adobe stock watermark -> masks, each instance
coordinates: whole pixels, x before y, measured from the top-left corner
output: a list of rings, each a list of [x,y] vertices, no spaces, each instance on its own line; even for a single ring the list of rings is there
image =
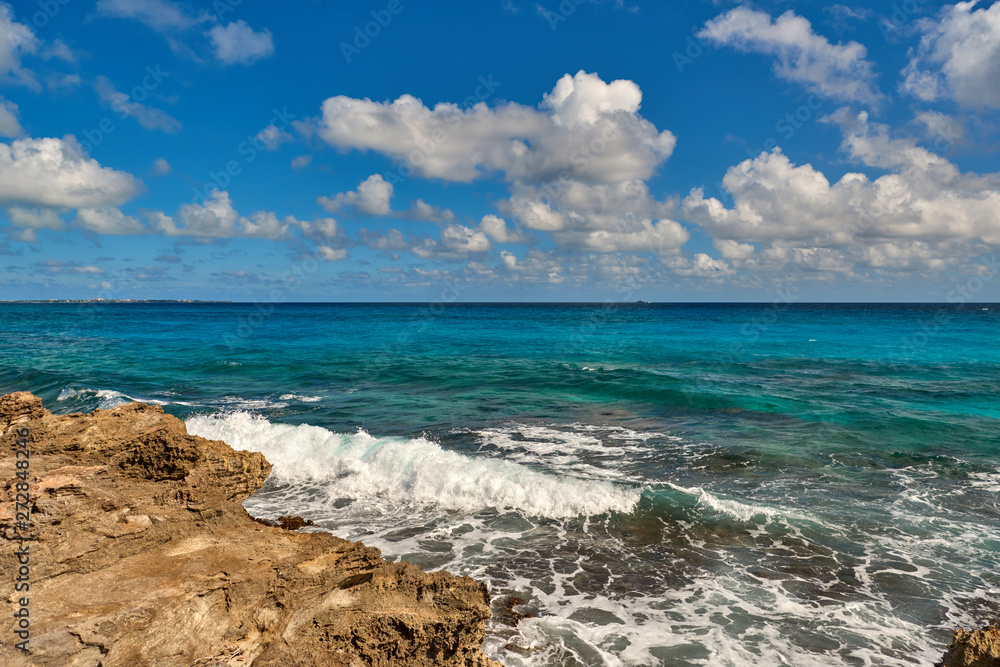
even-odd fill
[[[171,74],[162,70],[161,65],[145,67],[145,73],[139,84],[135,85],[128,93],[116,96],[111,105],[112,110],[117,114],[119,120],[123,120],[134,114],[133,105],[139,103],[148,98],[149,94],[158,88],[163,81]],[[100,146],[108,136],[116,130],[117,126],[111,117],[105,117],[98,123],[97,127],[83,131],[78,142],[86,156],[92,155],[94,149]]]
[[[447,305],[456,302],[464,291],[462,286],[446,279],[441,282],[442,287],[438,297],[432,300],[422,309],[417,320],[408,322],[407,327],[397,333],[394,340],[383,344],[377,355],[366,355],[366,363],[356,374],[346,377],[345,381],[350,384],[358,384],[387,368],[398,361],[408,346],[412,345],[416,337],[423,333],[438,317],[444,314]]]
[[[687,37],[683,50],[675,50],[671,55],[672,60],[678,72],[682,74],[687,66],[692,64],[703,55],[707,47],[706,43],[698,36],[704,27],[699,25],[691,29],[691,34]]]
[[[17,564],[15,583],[15,593],[28,594],[30,590],[31,579],[30,544],[36,537],[30,534],[32,527],[31,509],[32,503],[30,478],[31,444],[31,434],[29,428],[19,428],[16,433],[15,465],[16,469],[15,495],[15,530],[11,541],[18,544],[15,553]],[[30,598],[26,596],[15,599],[17,610],[12,614],[15,621],[14,635],[21,641],[15,642],[15,647],[25,653],[29,652],[31,618],[30,617]]]
[[[562,0],[557,7],[555,11],[550,10],[540,4],[537,7],[538,12],[547,20],[550,26],[553,31],[557,30],[560,24],[568,20],[581,5],[592,0]]]
[[[38,10],[30,14],[30,18],[25,15],[24,22],[37,30],[43,28],[48,25],[50,21],[58,15],[62,7],[69,4],[72,0],[39,0],[36,4]],[[13,39],[13,35],[9,36]]]
[[[238,158],[233,158],[227,161],[220,171],[209,170],[207,177],[210,183],[193,189],[193,203],[201,205],[207,200],[211,198],[214,191],[228,187],[233,178],[243,173],[244,168],[255,160],[258,155],[266,150],[267,146],[259,137],[260,131],[254,134],[249,135],[236,146],[236,151]],[[284,106],[281,110],[273,107],[270,121],[262,130],[274,126],[279,132],[286,130],[297,117],[289,112]]]
[[[276,305],[285,303],[291,293],[301,287],[306,278],[317,271],[319,265],[316,259],[310,256],[299,262],[293,264],[291,268],[283,273],[279,280],[279,284],[269,293],[267,301],[255,303],[253,312],[248,315],[239,317],[236,328],[235,335],[225,334],[222,341],[232,353],[239,344],[253,337],[255,333],[276,310]]]
[[[818,112],[826,106],[828,98],[818,91],[809,94],[804,103],[800,104],[793,110],[778,118],[773,127],[782,139],[786,141],[791,140],[807,123],[816,120]],[[761,152],[769,152],[779,146],[779,137],[772,136],[767,138],[759,149],[747,148],[747,155],[751,158],[756,158]]]
[[[899,350],[888,353],[885,357],[890,364],[912,358],[921,349],[928,345],[950,322],[957,312],[964,310],[967,306],[997,275],[1000,269],[996,255],[984,259],[980,266],[981,270],[980,274],[971,276],[961,283],[956,284],[946,295],[946,302],[954,307],[939,309],[931,319],[922,321],[918,330],[910,334],[901,336]]]
[[[775,299],[763,314],[753,317],[741,326],[740,333],[743,338],[731,344],[727,350],[717,355],[716,360],[723,364],[731,364],[736,362],[738,357],[758,342],[762,335],[777,323],[780,317],[798,298],[794,293],[794,287],[777,290]]]
[[[243,0],[213,0],[211,8],[211,14],[214,15],[217,20],[222,21],[226,14],[235,10],[235,8],[242,4]]]
[[[878,20],[877,25],[884,39],[889,41],[891,33],[898,31],[908,25],[918,13],[928,0],[905,0],[900,3],[894,3],[888,16],[884,16]]]
[[[383,30],[391,24],[394,18],[403,12],[405,6],[402,0],[389,0],[384,9],[370,11],[371,20],[354,26],[351,42],[341,41],[339,47],[345,60],[348,64],[382,34]]]

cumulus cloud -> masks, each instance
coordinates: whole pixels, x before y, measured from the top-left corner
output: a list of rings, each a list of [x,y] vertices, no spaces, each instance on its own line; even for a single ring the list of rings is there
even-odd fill
[[[560,259],[550,251],[545,251],[532,247],[521,259],[509,251],[501,251],[500,257],[503,268],[508,272],[516,275],[517,280],[534,283],[559,284],[565,282],[565,276],[566,268]]]
[[[568,231],[555,235],[561,245],[604,253],[624,251],[650,251],[656,253],[674,253],[690,238],[689,232],[680,224],[672,220],[622,220],[617,229],[581,230]]]
[[[76,223],[79,227],[98,234],[107,235],[129,235],[146,233],[146,229],[139,221],[132,217],[124,214],[118,209],[114,207],[102,207],[100,208],[82,208],[77,211]]]
[[[324,260],[331,261],[339,261],[345,259],[347,256],[347,250],[343,248],[333,248],[321,245],[316,248],[319,254]]]
[[[10,143],[0,143],[0,203],[23,204],[59,208],[93,208],[118,205],[137,195],[142,190],[142,184],[128,173],[101,166],[96,160],[84,157],[82,149],[72,136],[68,135],[65,139],[49,138],[16,140]]]
[[[611,182],[626,179],[646,179],[672,152],[676,138],[668,131],[661,132],[638,114],[642,94],[634,82],[622,80],[605,83],[595,74],[581,73],[563,76],[537,109],[513,103],[491,108],[482,102],[467,110],[451,103],[441,103],[430,109],[414,96],[405,95],[390,103],[336,96],[323,102],[322,115],[313,128],[321,138],[340,149],[374,150],[404,162],[422,176],[469,183],[489,172],[499,172],[508,180],[545,181],[555,179],[565,170],[592,182]]]
[[[994,3],[990,7],[973,10],[977,2],[969,1],[943,7],[936,19],[923,19],[916,24],[922,35],[919,46],[911,52],[911,59],[903,71],[904,80],[901,86],[903,90],[924,101],[933,101],[943,98],[952,99],[965,106],[975,108],[1000,108],[1000,37],[1000,4]]]
[[[101,102],[123,117],[134,117],[145,129],[158,129],[170,134],[176,134],[182,127],[180,122],[162,110],[139,103],[130,99],[129,95],[116,90],[110,80],[103,76],[99,76],[96,81],[95,88],[99,95]]]
[[[689,260],[683,260],[675,264],[672,268],[676,274],[687,277],[695,277],[703,279],[719,279],[728,276],[733,273],[733,269],[723,260],[715,259],[704,253],[697,253]]]
[[[162,176],[171,173],[172,169],[171,165],[163,158],[158,158],[154,163],[152,169],[153,176]]]
[[[409,252],[423,259],[451,259],[465,257],[471,253],[488,252],[492,246],[489,238],[480,230],[457,224],[451,224],[441,230],[440,239],[436,240],[426,235],[406,233],[394,228],[382,231],[373,231],[362,228],[358,230],[357,238],[360,244],[372,249],[381,251],[391,258],[398,259],[398,251]]]
[[[294,140],[292,135],[274,125],[269,125],[256,134],[256,139],[265,146],[266,150],[275,150],[283,143]]]
[[[13,138],[19,137],[23,134],[23,130],[18,120],[19,112],[18,106],[12,102],[0,97],[0,137]]]
[[[349,207],[355,207],[367,216],[388,216],[392,214],[390,202],[394,189],[392,184],[388,182],[379,174],[373,174],[360,184],[357,190],[338,194],[331,198],[323,196],[318,199],[319,203],[329,211],[335,213]]]
[[[950,161],[919,146],[914,138],[893,138],[885,125],[869,122],[867,113],[853,114],[843,109],[834,116],[844,134],[842,149],[855,161],[890,172],[873,180],[863,173],[850,172],[833,182],[810,164],[795,165],[778,148],[729,168],[722,182],[735,204],[729,209],[714,197],[706,198],[700,189],[693,190],[682,205],[685,215],[712,234],[723,256],[747,267],[781,266],[792,261],[817,270],[848,271],[857,266],[908,269],[939,269],[951,260],[965,261],[976,246],[1000,244],[1000,174],[963,173]],[[751,252],[751,242],[763,246],[759,252]]]
[[[689,233],[678,223],[665,217],[670,213],[670,206],[651,197],[646,184],[641,181],[625,181],[609,184],[590,184],[571,180],[558,183],[558,187],[517,185],[513,189],[513,196],[501,205],[502,210],[519,220],[522,227],[551,233],[552,239],[564,246],[601,252],[635,250],[666,254],[676,252],[689,238]]]
[[[441,235],[441,246],[447,250],[461,253],[484,252],[491,249],[490,241],[483,232],[462,225],[454,224],[443,229]]]
[[[56,210],[48,208],[37,208],[31,209],[19,207],[7,208],[6,215],[9,221],[16,226],[22,228],[17,238],[23,242],[37,242],[37,229],[49,229],[55,231],[60,231],[64,229],[63,221]]]
[[[421,199],[417,199],[411,206],[409,210],[399,213],[400,217],[421,221],[425,221],[439,223],[450,223],[456,220],[455,214],[449,209],[428,204]]]
[[[531,242],[531,237],[516,229],[508,229],[506,221],[502,218],[495,215],[487,215],[482,218],[479,226],[480,230],[492,239],[498,243],[505,243],[526,244]]]
[[[155,229],[168,236],[177,236],[181,235],[205,238],[227,238],[234,237],[276,239],[284,237],[291,226],[299,226],[300,222],[289,216],[280,221],[274,213],[259,210],[248,217],[240,216],[232,205],[227,191],[214,190],[211,197],[200,204],[189,203],[183,205],[177,210],[176,219],[159,212],[150,213],[150,219]],[[177,225],[178,220],[182,226]]]
[[[342,239],[343,234],[339,224],[334,218],[321,218],[311,222],[301,221],[299,226],[304,236],[329,244],[330,241],[337,239]]]
[[[741,6],[733,9],[707,22],[697,36],[718,45],[732,47],[744,52],[758,53],[775,57],[774,72],[781,78],[805,85],[822,94],[840,100],[876,104],[883,97],[877,88],[873,65],[867,58],[866,48],[854,40],[845,44],[832,44],[824,37],[815,33],[809,21],[790,10],[773,20],[767,13]]]
[[[266,29],[256,33],[244,20],[229,23],[225,26],[216,25],[207,33],[213,45],[216,58],[226,64],[249,64],[273,54],[274,50],[272,35],[270,31]]]
[[[41,43],[34,34],[30,27],[16,21],[12,7],[6,3],[0,2],[0,84],[22,85],[37,91],[42,88],[31,71],[22,66],[21,59],[24,55],[36,53]]]

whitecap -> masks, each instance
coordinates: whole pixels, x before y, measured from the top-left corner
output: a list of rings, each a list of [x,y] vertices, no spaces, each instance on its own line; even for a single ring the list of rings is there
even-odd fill
[[[192,417],[186,422],[190,433],[225,441],[235,448],[262,452],[272,464],[274,480],[299,486],[308,485],[327,494],[331,502],[344,496],[367,501],[372,506],[395,512],[406,506],[432,506],[440,509],[473,512],[491,508],[516,510],[528,516],[562,518],[618,512],[631,513],[637,505],[642,491],[602,481],[584,480],[544,473],[526,466],[496,458],[472,457],[450,451],[425,438],[375,437],[362,430],[352,434],[336,433],[317,426],[274,424],[261,416],[238,412]]]

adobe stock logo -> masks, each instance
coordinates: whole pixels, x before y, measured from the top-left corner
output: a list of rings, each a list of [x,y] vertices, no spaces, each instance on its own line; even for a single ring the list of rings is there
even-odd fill
[[[353,32],[353,39],[351,43],[344,41],[340,43],[339,47],[347,63],[351,64],[352,60],[371,44],[373,40],[380,36],[383,30],[390,25],[394,17],[400,14],[405,8],[401,0],[389,0],[385,8],[380,10],[372,10],[370,14],[373,20],[368,21],[362,25],[355,25]]]

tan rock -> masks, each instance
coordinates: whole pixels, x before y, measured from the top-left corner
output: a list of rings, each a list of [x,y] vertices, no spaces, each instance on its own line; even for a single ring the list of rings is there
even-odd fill
[[[1000,667],[1000,626],[988,626],[981,629],[970,631],[961,628],[955,631],[952,642],[942,661],[936,667]]]
[[[481,651],[490,604],[485,585],[442,572],[427,574],[408,563],[387,564],[378,550],[319,532],[291,532],[253,522],[240,503],[263,485],[271,467],[261,454],[235,451],[224,443],[188,435],[184,424],[158,407],[135,403],[86,415],[53,416],[29,393],[0,396],[0,558],[2,572],[15,572],[15,443],[18,427],[31,430],[30,484],[34,541],[30,543],[31,592],[13,593],[9,577],[4,589],[10,610],[19,596],[30,596],[31,654],[16,651],[9,630],[0,635],[0,665],[140,666],[239,665],[269,666],[322,665],[345,666],[435,665],[496,666]]]

